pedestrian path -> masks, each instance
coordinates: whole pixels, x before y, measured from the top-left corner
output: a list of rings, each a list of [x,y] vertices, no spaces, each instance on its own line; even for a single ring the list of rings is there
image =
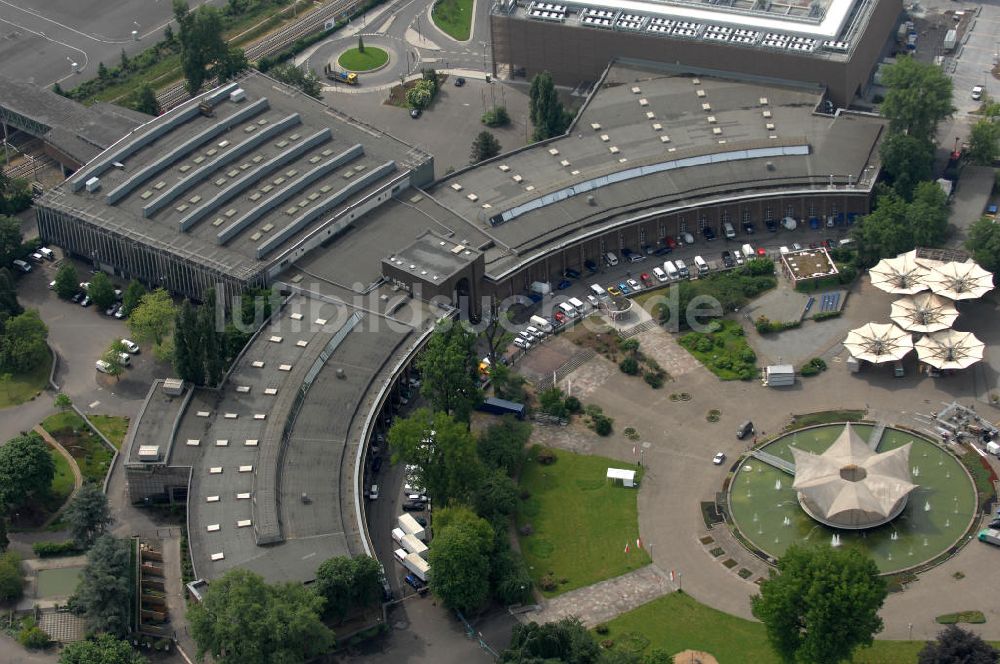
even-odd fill
[[[543,602],[541,611],[527,612],[517,616],[523,623],[534,622],[541,624],[572,616],[578,617],[585,626],[592,627],[611,620],[624,613],[677,589],[665,573],[652,564],[626,574],[572,591]]]
[[[751,455],[759,460],[787,473],[793,475],[795,474],[795,464],[770,453],[757,449],[751,450]]]
[[[76,461],[68,451],[57,441],[39,424],[34,426],[33,431],[37,433],[50,446],[66,459],[74,477],[74,488],[63,504],[42,526],[43,529],[58,519],[67,507],[71,504],[77,493],[82,486],[82,474]]]

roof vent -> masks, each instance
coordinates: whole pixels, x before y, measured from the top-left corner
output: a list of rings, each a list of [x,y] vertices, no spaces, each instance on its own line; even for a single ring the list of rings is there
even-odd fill
[[[767,170],[771,171],[775,171],[775,166],[773,162],[769,161],[767,163],[766,161],[766,166]]]
[[[336,375],[338,379],[346,379],[346,374],[343,368],[337,368],[336,371]]]
[[[592,206],[596,206],[596,200],[594,196],[592,195],[588,195],[587,197],[587,201],[588,205]]]

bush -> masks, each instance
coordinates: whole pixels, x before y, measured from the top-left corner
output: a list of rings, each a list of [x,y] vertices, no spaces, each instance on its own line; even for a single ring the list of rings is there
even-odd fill
[[[835,318],[840,316],[843,312],[838,310],[839,311],[833,311],[819,312],[813,315],[812,318],[815,321],[820,321]]]
[[[748,261],[745,266],[740,272],[748,276],[756,276],[773,275],[775,272],[774,262],[766,258],[755,258]]]
[[[661,372],[656,372],[648,371],[644,373],[643,379],[654,389],[658,389],[662,387],[664,383],[664,374]]]
[[[539,581],[539,587],[544,591],[550,592],[556,590],[558,586],[557,581],[553,574],[550,573],[543,576]]]
[[[495,127],[506,126],[510,124],[511,120],[506,108],[503,106],[497,106],[483,114],[481,119],[482,123],[489,127]]]
[[[565,418],[567,415],[567,408],[564,400],[562,391],[558,388],[553,387],[545,391],[538,395],[539,403],[541,411],[558,418]]]
[[[564,402],[564,406],[567,412],[574,414],[581,412],[582,408],[582,404],[578,398],[573,396],[568,396]]]
[[[0,601],[15,601],[21,598],[23,594],[24,578],[20,565],[21,560],[19,555],[13,551],[8,551],[0,556]]]
[[[544,448],[539,450],[536,456],[537,462],[543,465],[550,465],[555,463],[557,459],[555,452],[552,449]]]
[[[21,645],[32,650],[45,648],[50,644],[51,640],[48,634],[40,628],[32,624],[26,626],[18,633],[18,640]]]
[[[35,542],[32,546],[34,553],[41,558],[53,557],[67,555],[72,555],[78,553],[79,551],[74,542],[70,541],[60,542],[45,541]]]
[[[613,419],[602,414],[592,418],[592,427],[595,432],[596,433],[601,436],[607,436],[611,434],[613,429]]]
[[[624,359],[619,365],[621,371],[629,375],[637,375],[639,372],[639,364],[635,357],[629,356]]]
[[[838,276],[838,280],[840,284],[848,284],[853,282],[857,276],[857,269],[852,265],[848,265],[841,267]]]
[[[827,369],[827,364],[820,358],[812,358],[801,368],[800,373],[803,376],[815,376]]]
[[[431,81],[421,80],[408,90],[406,96],[407,103],[411,108],[420,109],[424,109],[428,107],[433,99],[434,93],[434,87]]]
[[[755,322],[755,328],[759,334],[767,334],[774,331],[774,325],[766,316],[760,315]]]

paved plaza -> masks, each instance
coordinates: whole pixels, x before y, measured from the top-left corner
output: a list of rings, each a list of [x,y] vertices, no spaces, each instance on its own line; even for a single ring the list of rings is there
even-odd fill
[[[724,526],[707,529],[698,503],[716,499],[730,465],[714,466],[710,459],[719,450],[735,460],[745,449],[746,443],[735,438],[736,425],[750,417],[761,436],[777,434],[795,414],[845,408],[869,411],[870,416],[890,416],[893,423],[927,431],[926,423],[916,416],[938,411],[943,403],[957,399],[974,406],[985,418],[998,419],[988,396],[997,386],[997,371],[986,361],[975,370],[933,380],[909,369],[904,378],[893,378],[890,368],[867,367],[857,374],[848,373],[841,331],[871,320],[887,320],[892,297],[873,288],[865,275],[853,288],[842,318],[819,322],[807,321],[801,328],[763,340],[744,319],[748,339],[765,361],[782,350],[783,357],[826,357],[830,369],[818,377],[800,379],[793,388],[766,389],[757,382],[722,382],[688,357],[669,334],[657,328],[640,335],[641,348],[650,352],[673,377],[662,389],[654,391],[642,381],[626,375],[599,355],[568,375],[560,384],[588,404],[597,404],[615,418],[615,434],[602,439],[575,422],[566,427],[537,426],[533,442],[635,462],[640,452],[646,472],[638,499],[641,537],[658,569],[681,572],[684,590],[701,602],[735,615],[751,619],[749,598],[757,591],[754,581],[768,573],[767,566],[739,545]],[[973,541],[950,560],[923,574],[903,592],[890,595],[881,614],[886,624],[880,638],[898,639],[915,638],[932,638],[940,629],[934,617],[951,611],[978,609],[987,614],[987,623],[968,627],[990,639],[1000,638],[1000,623],[993,590],[1000,579],[995,550]],[[988,325],[997,308],[997,296],[990,294],[980,302],[962,305],[961,327],[986,338],[988,346],[997,346]],[[609,610],[625,610],[615,591],[602,591],[600,584],[577,592],[588,596],[587,611],[599,606],[601,621]],[[631,425],[642,436],[638,445],[620,433]],[[704,415],[710,408],[722,411],[720,422],[710,424]],[[684,391],[693,397],[689,402],[670,401],[669,394]],[[541,615],[546,615],[565,601],[555,598]],[[720,563],[731,556],[738,564],[730,570]],[[709,553],[717,545],[727,552],[722,558]],[[746,580],[736,573],[743,567],[752,573]],[[522,362],[531,365],[533,350]],[[714,539],[709,545],[700,540],[708,535]]]

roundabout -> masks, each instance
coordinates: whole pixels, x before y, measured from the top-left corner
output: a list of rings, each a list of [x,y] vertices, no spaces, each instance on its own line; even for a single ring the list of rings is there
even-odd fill
[[[877,426],[835,424],[812,427],[788,433],[762,446],[743,459],[729,482],[728,503],[735,527],[746,543],[774,561],[793,543],[858,548],[871,556],[884,574],[924,566],[956,550],[971,525],[977,508],[975,486],[961,463],[947,451],[912,432],[886,427],[882,433]],[[839,463],[851,444],[860,463]],[[880,437],[874,448],[863,451],[873,434]]]
[[[372,46],[366,46],[363,51],[356,47],[347,50],[340,54],[337,60],[338,66],[348,71],[359,73],[374,71],[387,65],[390,59],[388,51]]]

